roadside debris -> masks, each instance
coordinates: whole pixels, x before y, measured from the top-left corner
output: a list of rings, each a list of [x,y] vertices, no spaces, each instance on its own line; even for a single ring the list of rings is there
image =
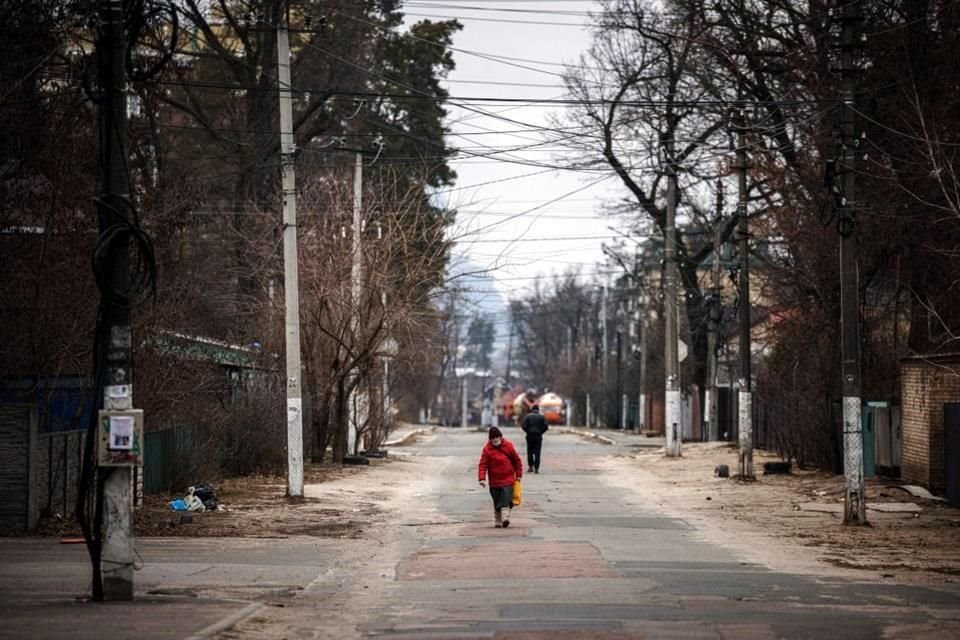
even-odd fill
[[[218,510],[219,506],[217,502],[214,488],[208,484],[200,484],[200,485],[188,487],[187,494],[181,499],[176,499],[169,503],[172,510],[177,511],[202,512]]]

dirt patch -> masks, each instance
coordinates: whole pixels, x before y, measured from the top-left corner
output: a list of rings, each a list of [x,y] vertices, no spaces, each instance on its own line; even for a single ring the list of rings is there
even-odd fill
[[[867,517],[870,527],[843,526],[844,477],[817,471],[793,470],[791,474],[763,475],[763,463],[779,459],[765,451],[755,451],[756,481],[748,482],[714,476],[717,465],[728,464],[731,475],[737,474],[737,449],[724,443],[685,443],[681,459],[664,457],[662,449],[643,450],[610,463],[618,465],[625,464],[644,475],[644,485],[650,488],[658,506],[705,524],[715,536],[739,544],[755,556],[767,554],[773,563],[803,565],[803,553],[790,557],[790,546],[798,546],[816,561],[844,569],[879,573],[881,577],[920,583],[960,582],[960,510],[936,501],[915,498],[897,487],[898,482],[881,479],[866,480]],[[889,513],[869,509],[870,504],[914,503],[920,512]],[[760,538],[773,538],[787,545],[762,546]]]
[[[200,513],[173,512],[168,503],[184,495],[178,494],[145,496],[142,508],[137,510],[134,517],[135,537],[164,536],[270,538],[292,536],[310,536],[328,538],[361,538],[370,523],[379,519],[384,511],[368,495],[359,499],[352,493],[323,492],[321,497],[310,497],[312,487],[342,481],[347,481],[375,466],[391,464],[390,460],[372,460],[370,466],[306,465],[304,477],[306,498],[287,498],[285,476],[259,475],[226,479],[214,485],[220,507],[215,511]],[[77,521],[52,518],[44,518],[39,525],[35,535],[69,537],[82,535]]]

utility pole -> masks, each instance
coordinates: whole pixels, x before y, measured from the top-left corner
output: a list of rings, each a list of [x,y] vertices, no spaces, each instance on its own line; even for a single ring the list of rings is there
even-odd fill
[[[664,228],[665,244],[664,304],[665,318],[665,354],[664,358],[665,374],[665,434],[666,438],[665,453],[667,457],[677,457],[681,455],[681,420],[678,333],[678,311],[677,288],[678,273],[676,239],[676,206],[678,185],[675,158],[675,143],[672,132],[665,142],[668,179],[666,217]],[[674,115],[670,113],[668,127],[673,131]]]
[[[637,432],[643,431],[645,425],[646,399],[646,375],[647,353],[646,337],[649,299],[646,287],[646,270],[643,263],[643,255],[639,249],[635,252],[634,279],[637,286],[637,316],[640,352],[638,409]]]
[[[390,361],[397,356],[400,347],[391,332],[384,341],[381,347],[383,354],[383,378],[381,388],[381,394],[383,418],[384,425],[388,428],[392,427],[393,419],[391,412],[392,406],[390,380]],[[386,291],[381,291],[381,302],[382,306],[386,311],[387,307],[388,296]]]
[[[98,205],[99,229],[102,237],[113,228],[122,227],[124,214],[131,218],[129,184],[126,170],[128,159],[126,83],[125,76],[126,45],[124,33],[124,10],[122,0],[100,0],[98,8],[100,24],[97,43],[100,82],[105,94],[99,109],[100,162],[101,166]],[[134,599],[133,467],[119,466],[107,469],[99,468],[95,480],[102,485],[103,535],[99,541],[94,535],[93,546],[99,545],[99,563],[91,551],[91,557],[97,565],[94,576],[94,600],[129,601]],[[102,292],[101,307],[104,313],[102,338],[98,340],[99,353],[95,356],[106,364],[103,406],[106,411],[129,411],[133,409],[132,342],[129,306],[115,303]],[[115,293],[129,290],[129,231],[121,230],[110,245],[107,259],[109,286]]]
[[[712,292],[709,309],[707,344],[707,387],[705,398],[706,433],[708,441],[719,441],[717,371],[718,367],[717,356],[718,333],[720,329],[721,301],[721,256],[723,200],[723,190],[722,181],[718,178],[716,188],[716,212],[714,224],[714,257],[712,273]]]
[[[303,497],[303,430],[301,381],[299,303],[296,206],[295,168],[295,146],[293,134],[292,101],[289,42],[288,6],[282,6],[280,12],[277,29],[278,72],[283,212],[283,236],[284,258],[286,376],[287,408],[287,443],[288,471],[287,494],[292,497]]]
[[[622,301],[617,308],[617,403],[617,429],[623,429],[626,416],[626,412],[623,408],[624,399],[623,390],[623,341],[624,315]]]
[[[854,106],[856,77],[855,54],[858,47],[855,35],[856,24],[860,20],[858,0],[851,0],[843,4],[841,19],[842,24],[841,43],[841,120],[842,138],[839,170],[842,183],[842,195],[838,226],[841,236],[840,258],[841,266],[841,319],[842,373],[845,495],[844,524],[866,525],[867,521],[864,489],[861,408],[861,378],[858,295],[858,246],[854,228],[856,217],[854,158],[857,143],[854,124]]]
[[[359,309],[362,292],[363,269],[361,249],[363,164],[362,155],[358,151],[355,155],[353,189],[352,236],[351,253],[352,257],[351,270],[351,330],[355,344],[357,343],[360,324],[360,316]],[[360,424],[367,419],[367,398],[358,381],[359,372],[356,366],[351,373],[352,383],[351,399],[349,403],[351,416],[348,422],[348,451],[352,456],[357,454],[357,434]]]
[[[514,331],[514,320],[511,313],[509,324],[508,343],[508,349],[505,374],[504,379],[508,389],[512,389],[511,377],[512,355],[512,347]]]
[[[465,429],[467,428],[469,423],[468,418],[468,398],[469,386],[466,374],[461,377],[461,427]]]
[[[608,343],[607,315],[608,297],[608,285],[606,281],[603,285],[601,307],[601,360],[603,391],[602,400],[602,408],[604,424],[606,423],[609,391]]]
[[[737,206],[739,245],[739,347],[740,353],[739,382],[739,411],[738,430],[739,452],[739,474],[741,479],[752,479],[754,475],[753,461],[751,343],[751,314],[749,274],[749,229],[747,213],[747,171],[748,165],[746,145],[746,118],[743,102],[738,100],[736,120],[737,136],[736,166],[738,174],[738,202]]]
[[[642,431],[645,427],[646,407],[646,379],[647,357],[647,318],[648,310],[645,303],[640,309],[639,328],[640,356],[639,389],[638,416],[638,431]],[[643,302],[650,300],[647,295],[643,293]]]

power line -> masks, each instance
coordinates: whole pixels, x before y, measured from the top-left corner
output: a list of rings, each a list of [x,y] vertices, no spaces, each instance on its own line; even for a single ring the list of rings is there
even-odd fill
[[[556,237],[545,236],[497,239],[485,239],[469,240],[470,244],[485,243],[506,243],[510,244],[520,242],[544,242],[567,241],[606,240],[618,238],[619,235],[593,235],[571,236],[554,236]],[[459,241],[455,237],[454,241]]]
[[[364,68],[333,53],[318,47],[321,52],[342,62],[372,75],[376,75],[389,82],[412,91],[419,95],[386,92],[326,89],[311,87],[290,88],[294,94],[330,93],[330,100],[346,100],[387,98],[394,100],[433,102],[447,102],[464,108],[473,103],[535,106],[540,105],[563,106],[617,106],[659,108],[670,106],[685,108],[703,107],[766,106],[793,106],[832,105],[838,102],[836,98],[814,99],[746,101],[733,98],[727,99],[705,99],[685,100],[675,99],[613,100],[605,98],[588,99],[578,98],[556,98],[442,95],[430,94],[372,70]],[[237,91],[253,91],[276,92],[276,87],[264,87],[194,80],[190,81],[161,81],[160,84]],[[504,119],[484,112],[486,116]]]
[[[443,78],[441,82],[456,84],[474,84],[500,86],[559,89],[566,88],[561,85],[553,84],[522,82],[495,81],[475,80],[466,80]]]
[[[518,213],[507,217],[500,221],[486,225],[475,230],[478,233],[494,228],[512,220],[529,214],[577,193],[581,192],[598,184],[603,181],[613,177],[608,174],[590,182],[583,186],[568,192],[541,204]]]
[[[566,9],[535,9],[511,7],[487,7],[474,5],[450,4],[443,2],[428,2],[421,0],[409,0],[404,3],[404,7],[425,8],[452,9],[466,11],[491,12],[516,13],[546,15],[563,15],[575,17],[589,17],[597,12],[585,11],[577,11]],[[611,13],[622,14],[627,12],[616,11]]]
[[[588,28],[588,25],[582,23],[566,22],[540,21],[524,20],[500,18],[487,18],[472,16],[452,16],[448,15],[406,12],[406,16],[447,19],[482,22],[505,24],[513,24],[543,26],[557,26],[579,28],[581,29]]]
[[[539,171],[531,172],[516,176],[512,176],[468,185],[457,186],[439,190],[431,191],[430,195],[436,195],[469,189],[512,181],[555,172],[555,169],[547,169]]]

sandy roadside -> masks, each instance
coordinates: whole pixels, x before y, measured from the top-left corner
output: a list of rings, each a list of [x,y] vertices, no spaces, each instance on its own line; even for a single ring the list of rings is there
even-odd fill
[[[762,475],[763,463],[778,458],[762,450],[755,453],[756,482],[717,477],[713,472],[720,463],[728,465],[733,476],[737,471],[737,450],[726,443],[685,443],[682,458],[665,458],[662,449],[649,449],[607,460],[611,483],[638,491],[660,511],[692,522],[705,538],[737,550],[745,561],[762,563],[776,570],[820,576],[833,575],[872,580],[883,579],[900,583],[939,584],[960,581],[960,511],[938,502],[914,498],[890,481],[869,479],[867,489],[869,527],[848,527],[842,525],[842,477],[819,472],[795,470],[790,475]],[[905,512],[885,512],[876,509],[911,509]]]

